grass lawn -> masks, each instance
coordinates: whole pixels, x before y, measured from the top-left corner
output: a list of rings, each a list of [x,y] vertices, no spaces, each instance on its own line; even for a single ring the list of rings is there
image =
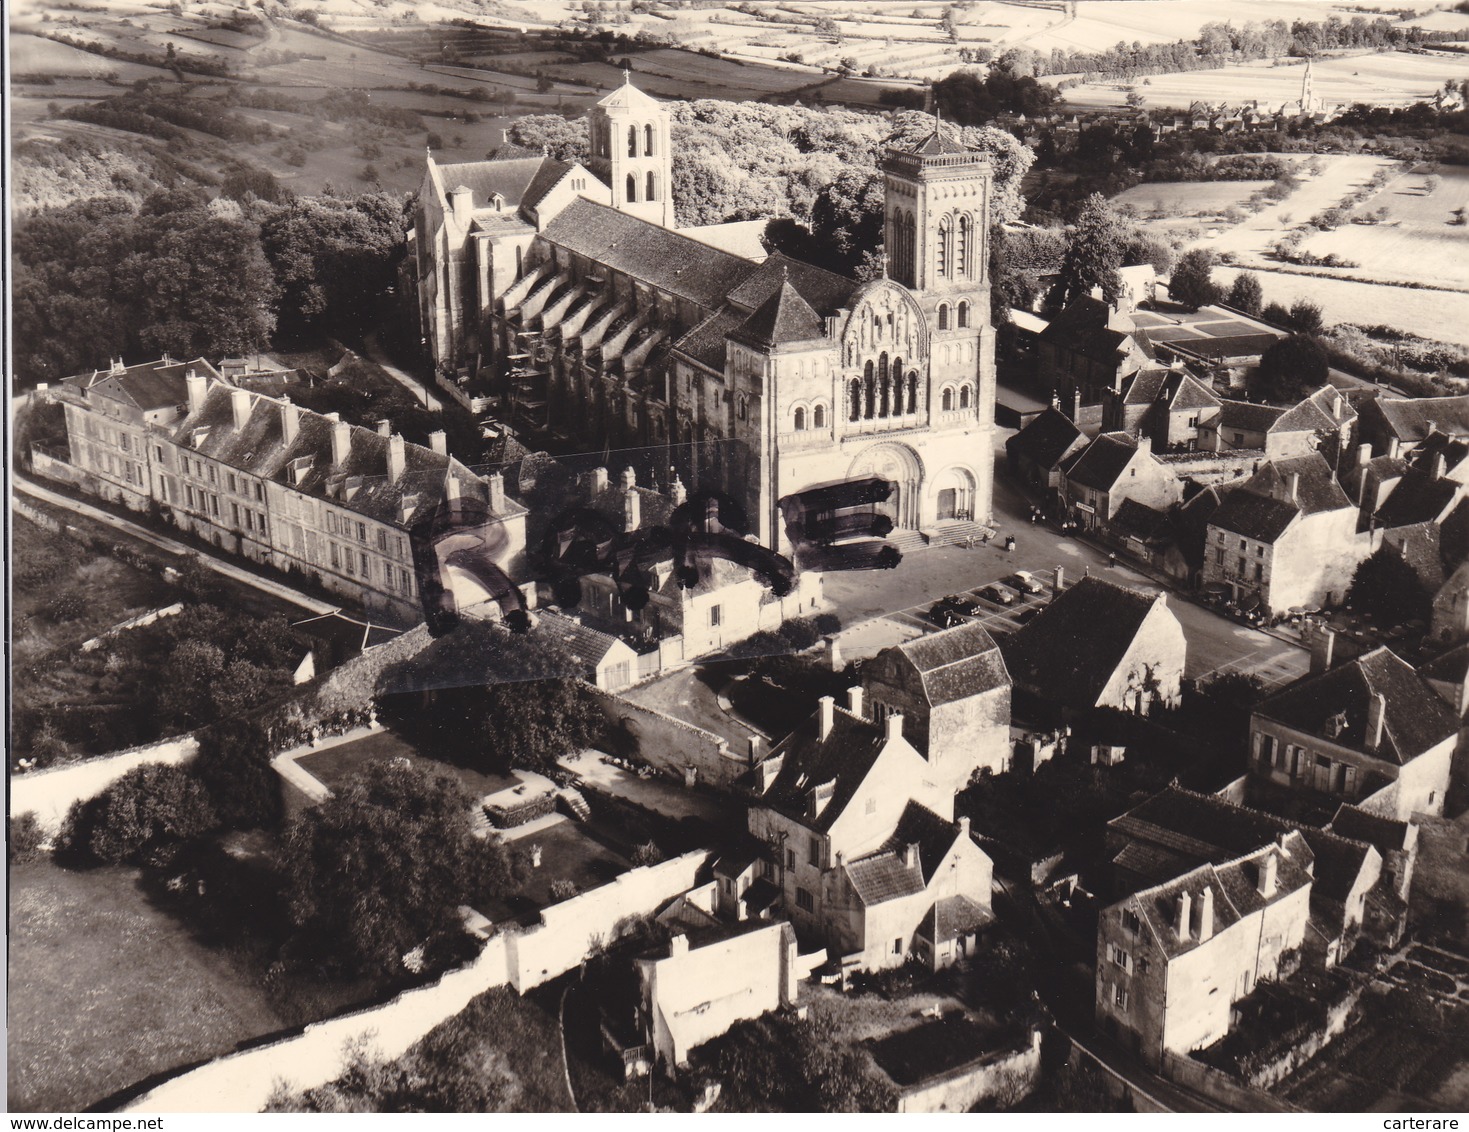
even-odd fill
[[[228,1052],[239,1043],[285,1026],[254,979],[228,954],[203,947],[177,921],[154,908],[139,887],[139,869],[115,867],[79,872],[64,870],[45,860],[11,869],[8,1080],[10,1111],[78,1110],[156,1073]]]
[[[383,731],[362,739],[304,756],[296,761],[300,766],[332,790],[339,790],[352,777],[374,762],[406,757],[413,765],[443,772],[458,780],[472,796],[476,798],[515,786],[517,780],[504,776],[483,773],[422,756],[407,741],[390,731]]]
[[[542,863],[531,874],[515,895],[499,899],[482,899],[474,906],[493,921],[500,922],[534,912],[554,902],[550,894],[551,885],[559,880],[570,880],[582,892],[603,886],[633,867],[623,847],[606,832],[596,827],[567,820],[522,838],[515,843],[517,848],[527,850],[536,844],[542,849]]]

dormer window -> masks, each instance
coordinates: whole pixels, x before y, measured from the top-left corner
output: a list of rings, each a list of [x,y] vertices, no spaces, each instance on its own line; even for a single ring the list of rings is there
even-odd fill
[[[502,194],[496,192],[492,199],[493,206],[497,212],[503,212],[505,202]]]
[[[361,489],[364,483],[364,479],[361,475],[348,477],[343,484],[342,494],[342,498],[346,500],[351,500]]]
[[[313,465],[313,458],[309,456],[303,456],[292,461],[290,465],[290,477],[293,485],[300,485],[310,472]]]

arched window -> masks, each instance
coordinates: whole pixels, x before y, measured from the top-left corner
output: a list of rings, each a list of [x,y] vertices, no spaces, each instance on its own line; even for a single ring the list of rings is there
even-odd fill
[[[644,156],[650,156],[654,154],[654,128],[652,124],[647,124],[644,128]]]
[[[891,369],[892,377],[892,415],[901,415],[903,411],[903,397],[904,379],[902,358],[894,358]]]
[[[941,405],[943,411],[948,412],[953,410],[953,389],[950,387],[945,387],[942,392]]]
[[[967,267],[970,238],[970,219],[966,216],[961,216],[958,221],[957,228],[957,244],[955,258],[955,271],[959,276],[967,273]]]
[[[879,380],[886,381],[889,371],[889,361],[888,354],[884,351],[879,355],[877,371]]]
[[[875,391],[874,368],[873,362],[870,360],[865,364],[863,385],[864,395],[864,408],[863,415],[867,420],[873,417],[875,409]]]
[[[826,428],[826,412],[824,404],[817,404],[813,410],[813,428],[819,430]]]
[[[908,378],[908,395],[907,412],[910,414],[917,414],[918,388],[918,378],[916,370],[910,372]]]
[[[850,384],[850,410],[849,419],[854,422],[859,420],[861,415],[862,393],[862,384],[860,380],[853,379]]]
[[[646,176],[646,190],[644,199],[648,201],[653,201],[657,199],[656,184],[656,175],[654,171],[649,171]]]
[[[795,431],[804,431],[806,428],[806,410],[802,407],[797,407],[794,411],[794,427]]]
[[[968,301],[961,301],[957,307],[957,325],[960,329],[969,327],[970,309]]]
[[[746,398],[742,395],[738,399],[737,405],[738,419],[745,422],[748,418],[748,406]]]
[[[971,407],[971,401],[972,391],[970,385],[966,384],[960,387],[959,396],[959,407],[962,409],[967,409]]]
[[[914,261],[916,241],[916,222],[915,215],[910,212],[906,216],[903,258],[904,271],[906,277],[904,281],[911,285],[916,283]]]
[[[629,173],[626,178],[626,201],[630,203],[637,201],[637,180],[635,174]]]
[[[637,129],[635,125],[628,126],[628,157],[634,157],[638,156],[637,148]]]
[[[939,305],[937,313],[938,317],[938,330],[943,331],[949,329],[949,321],[950,309],[947,303]]]
[[[516,265],[516,278],[520,279],[523,273],[523,249],[518,246],[515,249]]]
[[[952,234],[947,219],[940,223],[936,248],[936,272],[939,277],[947,276],[950,256],[949,242]]]
[[[875,341],[881,337],[882,329],[882,322],[881,318],[878,314],[874,313],[873,318],[873,337]]]

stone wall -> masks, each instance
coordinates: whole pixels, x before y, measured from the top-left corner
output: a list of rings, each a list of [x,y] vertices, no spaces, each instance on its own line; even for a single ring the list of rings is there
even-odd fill
[[[48,838],[57,835],[71,804],[95,797],[132,770],[150,763],[177,765],[190,761],[197,752],[197,742],[191,734],[81,762],[62,765],[11,777],[11,815],[34,813]]]
[[[621,757],[641,762],[683,780],[690,766],[697,772],[697,782],[720,788],[729,788],[737,778],[750,768],[748,751],[732,751],[724,738],[661,712],[632,702],[617,695],[596,691],[596,698],[602,707],[608,726],[607,750]]]
[[[1238,1112],[1288,1112],[1301,1111],[1292,1106],[1238,1082],[1225,1074],[1189,1057],[1165,1051],[1161,1068],[1164,1077],[1225,1105],[1228,1110]]]
[[[993,1099],[1007,1107],[1031,1093],[1040,1077],[1041,1032],[1037,1030],[1032,1032],[1029,1043],[1018,1049],[990,1052],[973,1061],[899,1092],[897,1111],[907,1113],[966,1112],[981,1101]]]

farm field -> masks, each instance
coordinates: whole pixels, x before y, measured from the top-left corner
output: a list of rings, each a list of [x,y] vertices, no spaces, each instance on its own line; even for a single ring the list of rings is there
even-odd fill
[[[1350,224],[1309,237],[1303,248],[1318,255],[1334,254],[1363,265],[1359,268],[1338,271],[1344,278],[1365,277],[1419,281],[1469,288],[1469,226],[1450,224],[1455,210],[1469,209],[1469,170],[1447,167],[1438,174],[1438,186],[1430,193],[1424,191],[1426,175],[1418,173],[1400,175],[1353,212],[1354,217],[1368,216],[1385,207],[1388,217],[1378,225]]]
[[[1349,104],[1360,101],[1391,107],[1404,106],[1429,98],[1447,79],[1469,79],[1469,56],[1444,53],[1417,55],[1396,52],[1319,58],[1313,65],[1314,93],[1327,104]],[[1283,59],[1279,64],[1267,62],[1211,70],[1152,76],[1135,88],[1144,96],[1144,108],[1186,108],[1195,101],[1224,104],[1257,99],[1262,107],[1277,107],[1300,96],[1304,61]],[[1109,81],[1076,86],[1065,91],[1067,104],[1076,107],[1121,107],[1133,85]]]
[[[1269,181],[1217,181],[1213,182],[1150,182],[1138,185],[1111,199],[1114,206],[1131,208],[1138,217],[1146,218],[1150,229],[1165,231],[1178,227],[1194,225],[1199,221],[1219,219],[1229,208],[1242,208],[1252,193],[1269,185]]]
[[[140,888],[140,870],[119,866],[82,871],[62,870],[47,859],[10,869],[8,1094],[10,1111],[77,1111],[151,1075],[231,1051],[239,1042],[275,1031],[287,1023],[269,1006],[253,972],[244,971],[226,954],[196,942],[189,930],[155,906]]]

